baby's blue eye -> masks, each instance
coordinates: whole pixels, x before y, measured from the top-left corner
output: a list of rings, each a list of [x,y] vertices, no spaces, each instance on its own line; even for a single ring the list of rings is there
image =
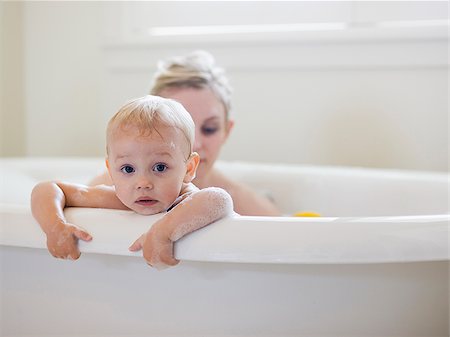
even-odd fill
[[[124,174],[125,173],[129,174],[134,172],[135,171],[133,167],[128,165],[126,165],[122,167],[121,170]]]
[[[159,163],[155,165],[154,164],[153,171],[158,172],[163,172],[167,169],[167,165],[160,163]]]

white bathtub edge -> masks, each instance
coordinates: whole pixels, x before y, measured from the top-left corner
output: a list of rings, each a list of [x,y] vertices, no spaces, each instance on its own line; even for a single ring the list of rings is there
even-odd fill
[[[440,261],[450,260],[448,247],[450,214],[439,215],[404,217],[340,218],[299,218],[241,217],[224,219],[183,238],[176,243],[175,255],[178,260],[193,261],[248,263],[319,264],[344,264]],[[93,242],[80,242],[81,253],[92,253],[131,256],[141,256],[140,252],[135,253],[129,252],[128,247],[162,214],[151,216],[142,216],[126,211],[82,208],[68,208],[65,213],[69,221],[86,229],[94,236]],[[46,249],[45,236],[32,216],[28,206],[20,205],[0,204],[2,219],[0,230],[0,245]]]

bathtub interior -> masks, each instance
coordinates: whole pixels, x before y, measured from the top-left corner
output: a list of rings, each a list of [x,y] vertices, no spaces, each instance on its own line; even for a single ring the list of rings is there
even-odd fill
[[[448,202],[449,180],[448,175],[441,173],[431,173],[408,171],[359,168],[292,165],[255,164],[239,162],[232,163],[219,163],[219,168],[230,173],[235,179],[245,182],[256,189],[261,189],[273,198],[284,214],[292,214],[299,211],[314,211],[324,216],[337,217],[387,216],[410,215],[441,214],[448,214]]]
[[[353,217],[449,214],[448,205],[449,177],[443,173],[434,173],[341,167],[328,167],[288,165],[261,164],[242,162],[222,162],[218,162],[218,168],[234,179],[244,182],[259,192],[272,198],[284,215],[291,215],[297,212],[315,212],[327,217]],[[31,189],[37,182],[47,180],[63,180],[78,183],[87,183],[93,176],[104,171],[104,158],[28,158],[26,159],[2,159],[1,175],[2,185],[0,202],[11,204],[28,204]]]

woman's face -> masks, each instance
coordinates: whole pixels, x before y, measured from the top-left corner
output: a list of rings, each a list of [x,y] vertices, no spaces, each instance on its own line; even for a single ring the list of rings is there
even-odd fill
[[[221,149],[229,134],[234,122],[226,119],[225,107],[209,88],[200,89],[192,88],[168,88],[159,93],[159,95],[168,98],[173,99],[181,103],[191,115],[195,124],[196,131],[195,136],[195,141],[193,150],[200,154],[200,163],[197,172],[197,177],[201,179],[206,176],[218,157]]]

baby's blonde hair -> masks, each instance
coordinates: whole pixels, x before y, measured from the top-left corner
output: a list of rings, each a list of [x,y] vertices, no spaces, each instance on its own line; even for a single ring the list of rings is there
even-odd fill
[[[154,76],[153,83],[150,93],[154,95],[158,95],[164,90],[170,88],[197,88],[195,89],[209,88],[224,105],[227,119],[231,116],[231,94],[232,90],[230,86],[224,70],[216,65],[214,58],[210,53],[202,50],[198,50],[184,56],[175,57],[158,63],[158,69]]]
[[[119,110],[110,120],[107,127],[107,153],[108,151],[108,145],[113,132],[118,128],[125,128],[131,126],[137,127],[139,131],[138,136],[148,136],[154,131],[158,132],[157,126],[163,126],[174,127],[180,130],[185,137],[189,150],[189,155],[192,154],[195,135],[195,126],[191,116],[182,105],[174,100],[151,95],[146,96],[134,99],[122,106]]]

